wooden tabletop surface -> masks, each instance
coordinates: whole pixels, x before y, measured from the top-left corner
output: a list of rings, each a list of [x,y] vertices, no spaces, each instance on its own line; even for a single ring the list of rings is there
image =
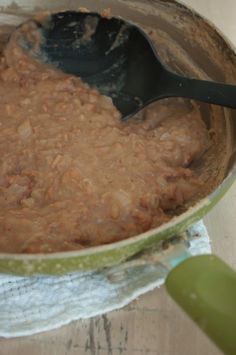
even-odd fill
[[[8,340],[0,338],[0,355],[140,355],[144,354],[151,355],[217,355],[222,354],[170,299],[163,287],[141,297],[122,310],[114,312],[89,320],[75,322],[58,330],[29,337]],[[224,198],[205,219],[212,242],[213,251],[236,269],[236,183]],[[210,19],[236,44],[236,23],[235,19],[236,9],[236,0],[186,0],[182,2],[189,4]]]

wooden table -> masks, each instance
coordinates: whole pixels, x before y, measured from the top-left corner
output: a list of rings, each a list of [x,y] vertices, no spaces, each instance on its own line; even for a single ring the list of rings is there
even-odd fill
[[[163,287],[147,294],[134,302],[122,310],[86,321],[78,321],[58,330],[34,336],[9,340],[0,339],[0,355],[134,355],[217,355],[221,353],[172,301]],[[220,256],[236,269],[236,183],[218,206],[206,217],[205,221],[212,240],[213,251]],[[189,4],[203,13],[219,26],[224,33],[236,44],[236,24],[235,20],[236,6],[235,0],[185,0],[185,3]]]

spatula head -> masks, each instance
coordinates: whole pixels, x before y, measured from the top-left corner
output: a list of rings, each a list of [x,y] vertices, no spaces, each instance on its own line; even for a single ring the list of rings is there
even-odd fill
[[[41,59],[54,65],[66,72],[80,76],[82,80],[95,87],[103,94],[111,97],[115,105],[122,114],[123,117],[127,117],[133,114],[149,102],[153,94],[153,90],[156,86],[157,81],[163,70],[161,63],[158,64],[155,52],[150,41],[144,32],[136,26],[119,18],[103,18],[98,13],[68,12],[52,14],[45,22],[39,24],[39,30],[42,32],[44,40],[41,47]]]

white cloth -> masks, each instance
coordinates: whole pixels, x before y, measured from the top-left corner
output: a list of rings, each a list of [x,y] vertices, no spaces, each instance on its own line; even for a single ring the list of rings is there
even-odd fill
[[[168,247],[149,250],[119,266],[94,272],[74,273],[59,277],[46,276],[24,277],[17,277],[0,274],[0,337],[11,337],[24,336],[54,329],[69,323],[73,320],[88,318],[121,308],[139,296],[163,284],[165,278],[169,270],[183,259],[196,254],[210,253],[211,249],[207,232],[202,221],[191,228],[181,237],[172,238]]]

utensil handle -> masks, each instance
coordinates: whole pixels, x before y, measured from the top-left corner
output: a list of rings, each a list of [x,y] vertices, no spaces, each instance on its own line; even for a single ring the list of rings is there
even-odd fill
[[[180,264],[170,272],[166,280],[166,287],[168,292],[172,297],[182,308],[197,324],[223,351],[227,355],[236,355],[236,272],[228,266],[216,256],[208,255],[203,255],[190,258]]]
[[[224,84],[208,81],[193,79],[188,78],[180,76],[170,72],[166,72],[166,77],[161,80],[166,81],[165,85],[166,89],[166,97],[183,97],[201,101],[231,108],[236,108],[236,85],[232,85]]]

